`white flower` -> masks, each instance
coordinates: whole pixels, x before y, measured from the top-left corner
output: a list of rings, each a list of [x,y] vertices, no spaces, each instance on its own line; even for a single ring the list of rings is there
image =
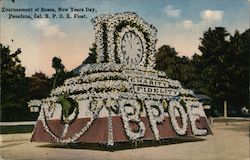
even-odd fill
[[[135,140],[144,136],[145,132],[145,126],[143,122],[141,121],[139,116],[140,114],[140,104],[135,100],[130,99],[126,100],[127,99],[123,99],[119,101],[120,107],[120,109],[124,125],[124,127],[126,134],[129,138],[131,140]],[[138,132],[133,132],[130,126],[129,127],[129,122],[133,122],[138,124],[139,130]],[[126,111],[126,107],[132,107],[134,111],[134,114],[128,113]]]
[[[188,124],[187,120],[188,121],[187,115],[185,111],[178,101],[174,100],[171,100],[169,104],[168,111],[172,125],[177,134],[181,135],[185,135],[187,131]],[[176,119],[176,117],[175,110],[178,109],[180,116],[182,119],[182,127],[180,127]]]
[[[200,108],[201,111],[202,109],[203,108],[201,103],[197,101],[196,102],[194,101],[186,101],[186,105],[188,114],[190,121],[192,129],[193,134],[196,135],[205,135],[207,134],[207,130],[205,129],[199,129],[197,128],[195,122],[196,124],[196,122],[199,118],[199,116],[195,116],[192,111],[192,108],[195,107]]]
[[[161,123],[163,121],[164,117],[164,110],[161,102],[159,101],[146,100],[145,103],[146,108],[149,119],[150,120],[151,128],[156,139],[157,140],[161,139],[160,138],[159,135],[159,131],[157,127],[157,123]],[[157,112],[155,111],[156,109],[157,111]]]

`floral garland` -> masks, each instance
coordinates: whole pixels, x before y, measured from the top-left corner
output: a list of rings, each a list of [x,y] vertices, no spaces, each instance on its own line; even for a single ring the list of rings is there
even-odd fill
[[[45,108],[47,108],[45,113],[45,117],[48,118],[54,117],[53,116],[54,111],[56,107],[56,105],[57,97],[48,97],[50,98],[46,98],[41,100],[31,100],[28,102],[28,106],[29,108],[36,107],[42,108],[42,106]],[[38,119],[40,116],[39,114],[39,116]],[[41,115],[41,112],[40,113]]]
[[[195,123],[199,118],[200,117],[195,115],[192,113],[192,109],[194,105],[195,106],[199,108],[202,108],[202,103],[201,103],[197,101],[188,101],[184,102],[186,103],[187,110],[191,125],[193,134],[196,135],[206,135],[207,133],[207,129],[199,129],[197,128]]]
[[[160,139],[158,127],[157,129],[157,123],[161,123],[164,119],[164,110],[161,102],[159,101],[146,100],[145,103],[145,105],[148,117],[150,121],[151,127],[152,130],[156,140],[159,140]],[[153,112],[157,109],[157,113]],[[154,109],[154,110],[152,109],[153,107]]]
[[[92,117],[97,116],[96,113],[99,113],[103,107],[104,103],[102,99],[98,98],[94,98],[90,96],[89,99],[89,103],[90,101],[89,106],[89,110],[91,111],[92,115]]]
[[[95,64],[88,64],[81,68],[80,72],[81,72],[80,76],[84,76],[91,73],[102,72],[118,72],[122,71],[124,66],[123,64],[107,63],[99,63]]]
[[[112,113],[110,108],[108,108],[109,113],[108,120],[108,144],[109,146],[113,146],[114,145],[113,136],[113,128],[112,117]]]
[[[102,108],[103,105],[99,103],[97,103],[98,107],[95,107],[99,109],[97,110],[95,110],[95,114],[94,112],[90,119],[86,124],[79,132],[75,133],[72,137],[64,139],[62,138],[57,137],[54,133],[52,133],[51,129],[48,127],[47,122],[46,116],[45,114],[46,110],[43,106],[43,104],[41,110],[42,112],[40,113],[43,113],[41,119],[43,126],[46,132],[59,143],[72,143],[74,142],[82,136],[88,129],[93,123],[96,118],[98,118],[99,113]],[[99,100],[98,102],[100,102]]]
[[[187,131],[188,123],[188,118],[186,113],[184,109],[180,104],[180,102],[175,100],[171,100],[169,104],[168,111],[172,125],[177,134],[181,135],[185,135]],[[180,114],[180,116],[182,119],[182,129],[179,125],[176,119],[175,112],[175,108],[177,108]]]
[[[110,90],[114,89],[115,90],[129,90],[132,88],[131,84],[130,84],[126,81],[118,80],[114,81],[112,80],[109,80],[105,81],[98,81],[90,83],[85,83],[72,85],[64,86],[59,87],[51,91],[51,96],[58,96],[62,94],[72,94],[76,92],[81,92],[93,90],[100,90],[100,88],[107,89],[109,88]]]
[[[81,84],[82,83],[89,83],[97,81],[112,80],[126,80],[127,77],[123,74],[120,72],[102,72],[100,73],[94,73],[87,75],[83,77],[82,76],[78,76],[74,78],[67,79],[64,83],[65,86]]]
[[[51,91],[51,96],[56,96],[62,94],[62,93],[67,94],[71,94],[75,92],[80,92],[87,91],[90,89],[94,89],[101,88],[98,86],[103,86],[103,88],[111,88],[119,90],[121,90],[125,89],[130,90],[132,86],[127,82],[123,80],[127,80],[129,76],[134,77],[138,77],[145,78],[147,77],[151,79],[157,79],[157,77],[152,76],[147,76],[132,74],[128,74],[127,75],[125,71],[123,73],[111,72],[94,73],[87,76],[81,77],[72,78],[66,81],[64,86],[59,87],[54,90]],[[193,93],[189,90],[187,90],[183,89],[178,81],[170,80],[171,79],[158,78],[158,80],[163,80],[169,83],[171,87],[175,87],[180,89],[181,93],[182,94],[187,93],[185,94],[189,94]],[[113,81],[115,80],[111,80],[99,81],[106,78],[107,79],[111,79],[116,77],[119,80]],[[109,69],[109,67],[106,68]],[[134,72],[129,72],[132,73]],[[85,83],[80,83],[83,82]]]
[[[145,127],[144,123],[140,120],[140,105],[136,100],[128,99],[121,99],[123,100],[119,101],[120,107],[120,109],[124,125],[125,132],[127,136],[128,136],[130,140],[137,140],[139,138],[143,137],[145,133]],[[133,122],[139,125],[139,131],[137,132],[133,132],[130,126],[129,127],[129,122]],[[130,115],[126,110],[126,105],[130,105],[130,107],[133,107],[134,113]]]
[[[143,101],[148,100],[160,101],[164,99],[169,101],[170,100],[172,99],[172,96],[166,95],[155,95],[151,94],[153,95],[142,93],[138,94],[137,93],[136,97],[141,100]]]
[[[114,99],[110,98],[106,98],[106,102],[105,100],[106,104],[105,105],[107,110],[108,110],[109,115],[108,116],[108,144],[109,146],[113,146],[114,145],[113,136],[113,129],[112,114],[112,109],[116,108],[116,110],[118,106],[116,101]],[[102,99],[104,100],[103,96]]]
[[[113,80],[114,78],[118,78],[115,80],[126,80],[126,76],[120,72],[102,72],[100,73],[95,73],[82,77],[81,81],[86,83],[87,82],[93,82],[99,80],[99,81],[104,80]]]
[[[97,64],[88,64],[81,68],[80,71],[80,76],[83,77],[89,74],[104,72],[119,72],[123,71],[123,73],[127,71],[136,72],[138,72],[133,74],[135,74],[139,73],[140,75],[144,75],[157,78],[158,76],[162,76],[164,77],[166,76],[165,72],[154,70],[149,70],[146,68],[142,66],[132,66],[134,67],[127,66],[123,64],[109,63],[101,63]],[[178,81],[174,80],[167,79],[170,81],[179,85],[181,84]],[[76,78],[73,77],[72,80],[70,77],[70,81],[71,81]]]
[[[100,93],[92,92],[82,93],[75,95],[70,95],[69,97],[71,98],[79,101],[80,100],[88,99],[91,101],[95,101],[92,103],[101,103],[97,101],[103,101],[100,99],[111,99],[115,100],[122,99],[128,99],[132,97],[135,97],[135,94],[130,92],[120,92],[116,90],[112,90],[114,91],[106,92],[98,92]],[[50,97],[45,99],[39,100],[32,100],[28,102],[28,107],[39,106],[42,104],[48,103],[47,107],[51,103],[56,103],[58,97],[54,96],[55,97]],[[107,105],[111,106],[115,104],[112,104],[108,103]],[[93,107],[90,107],[90,109],[93,108]],[[89,104],[91,105],[93,106],[93,104]]]

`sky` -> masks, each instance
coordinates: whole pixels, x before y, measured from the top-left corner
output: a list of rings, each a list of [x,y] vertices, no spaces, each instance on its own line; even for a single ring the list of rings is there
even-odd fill
[[[248,29],[250,24],[250,0],[125,0],[46,0],[15,0],[14,3],[10,0],[0,0],[1,7],[0,32],[0,42],[5,46],[9,45],[13,53],[17,48],[21,48],[22,52],[19,56],[23,65],[26,69],[26,75],[30,76],[37,72],[42,72],[48,75],[52,75],[54,71],[51,65],[53,57],[57,56],[61,58],[65,68],[69,71],[79,66],[88,55],[89,49],[94,41],[94,28],[91,22],[91,19],[101,14],[110,13],[135,12],[146,21],[156,27],[158,40],[157,44],[157,48],[165,44],[175,48],[179,55],[191,57],[195,53],[201,54],[198,49],[202,35],[209,27],[213,28],[217,26],[225,27],[229,33],[233,34],[237,29],[241,33]],[[29,14],[33,17],[36,14],[49,15],[56,14],[58,17],[60,13],[73,15],[85,15],[86,18],[32,18],[9,18],[10,15]],[[32,8],[32,12],[13,12],[3,11],[3,8]],[[58,12],[59,7],[68,9],[73,8],[84,9],[84,12],[79,11]],[[35,11],[36,8],[48,8],[57,10],[56,12],[46,11],[48,12]]]

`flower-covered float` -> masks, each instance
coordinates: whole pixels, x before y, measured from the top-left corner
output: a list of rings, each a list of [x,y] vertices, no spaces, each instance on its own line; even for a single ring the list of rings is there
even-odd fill
[[[32,141],[41,142],[74,143],[86,142],[101,143],[107,144],[111,146],[116,142],[151,140],[158,140],[171,138],[188,135],[205,135],[212,134],[205,115],[202,104],[195,97],[192,91],[183,88],[179,81],[168,79],[164,72],[161,72],[154,69],[155,64],[156,42],[156,29],[134,13],[127,12],[116,14],[105,14],[92,19],[95,30],[95,42],[97,46],[97,52],[96,63],[86,65],[82,67],[79,76],[67,79],[63,85],[52,90],[49,97],[41,100],[32,100],[28,103],[31,110],[40,112],[32,137]]]

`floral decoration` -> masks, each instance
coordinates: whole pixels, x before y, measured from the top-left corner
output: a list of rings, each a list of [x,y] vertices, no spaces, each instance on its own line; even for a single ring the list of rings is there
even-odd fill
[[[177,134],[181,135],[185,135],[187,131],[188,123],[188,118],[186,113],[183,107],[184,106],[181,106],[179,101],[173,100],[171,100],[169,104],[168,110],[170,117],[171,122],[173,127]],[[181,118],[182,126],[183,127],[180,127],[176,119],[176,115],[175,112],[177,108],[178,110]]]
[[[40,118],[43,124],[43,126],[46,132],[59,143],[73,143],[83,135],[93,123],[96,118],[98,118],[99,113],[102,108],[103,105],[99,103],[95,104],[97,105],[96,108],[100,108],[94,112],[90,119],[82,129],[80,129],[80,131],[74,134],[72,137],[64,139],[65,138],[60,138],[54,134],[48,126],[47,121],[46,114],[46,110],[43,106],[42,104],[41,112],[42,111],[40,115],[41,116]],[[99,102],[101,102],[100,100]]]
[[[112,115],[111,110],[112,109],[108,108],[109,113],[108,120],[108,145],[113,146],[114,145],[113,136],[113,128]]]
[[[105,107],[108,111],[108,145],[114,145],[113,134],[113,128],[112,115],[118,115],[122,117],[125,133],[129,139],[134,141],[144,137],[146,128],[144,123],[140,119],[142,110],[146,109],[152,131],[156,140],[160,139],[158,124],[163,122],[165,117],[169,116],[170,120],[175,132],[179,135],[184,135],[187,133],[188,121],[188,117],[191,124],[192,131],[196,135],[203,135],[207,134],[207,130],[197,128],[195,123],[199,116],[193,114],[192,107],[196,106],[202,110],[202,104],[198,102],[191,90],[185,89],[181,86],[180,81],[169,79],[164,72],[154,70],[155,63],[156,43],[156,29],[134,13],[127,12],[120,14],[105,14],[92,19],[95,30],[95,42],[97,46],[97,57],[96,64],[88,64],[82,67],[79,76],[73,77],[65,80],[64,84],[51,91],[50,96],[41,100],[31,100],[28,104],[29,107],[40,106],[40,114],[38,120],[41,120],[45,131],[54,139],[60,143],[74,143],[84,134],[99,116],[101,110]],[[60,106],[57,99],[62,95],[66,95],[77,102],[89,100],[88,109],[90,112],[90,120],[76,133],[72,137],[66,138],[56,136],[48,126],[48,121],[52,119],[56,108]],[[121,40],[124,33],[131,31],[138,35],[142,42],[144,54],[142,60],[139,65],[133,66],[125,65],[121,50]],[[150,93],[139,93],[135,92],[135,85],[129,81],[130,77],[159,81],[163,81],[169,84],[166,88],[176,91],[177,95],[175,96],[164,94]],[[176,118],[177,110],[181,118],[182,126],[179,125]],[[137,125],[138,130],[136,131],[130,126],[131,122]],[[118,30],[117,26],[124,21],[126,25]],[[120,58],[120,62],[117,63],[116,56]],[[185,101],[185,106],[180,102]],[[77,108],[76,113],[79,109]]]
[[[160,139],[158,127],[157,129],[157,123],[161,123],[164,119],[164,110],[161,102],[159,101],[146,100],[145,102],[145,106],[147,111],[148,118],[149,118],[152,130],[156,140],[159,140]],[[158,113],[155,113],[156,112]]]
[[[137,140],[139,138],[143,137],[145,133],[145,127],[144,123],[140,120],[140,104],[135,100],[130,99],[128,100],[124,99],[120,101],[119,100],[120,108],[120,109],[124,125],[124,127],[126,134],[129,138],[131,140]],[[129,124],[129,122],[133,122],[138,124],[139,130],[138,132],[133,132]],[[126,107],[128,107],[132,108],[134,113],[133,114],[129,113],[126,111]]]
[[[109,53],[108,62],[115,63],[116,63],[115,56],[115,50],[116,46],[115,37],[117,31],[116,28],[119,24],[123,22],[127,22],[131,24],[135,24],[140,28],[141,28],[143,33],[148,36],[147,39],[148,39],[147,44],[148,48],[147,52],[145,52],[147,56],[147,64],[148,62],[147,69],[149,70],[153,70],[155,63],[156,43],[157,41],[156,36],[156,32],[157,32],[156,28],[146,22],[141,18],[134,13],[130,12],[126,12],[126,13],[110,15],[111,14],[104,15],[97,17],[92,20],[93,23],[96,31],[96,36],[95,36],[97,48],[97,62],[102,62],[104,59],[104,39],[103,35],[104,31],[107,35],[107,39],[108,43],[107,48],[107,52]],[[117,38],[117,43],[121,39],[121,35]],[[144,40],[146,36],[141,36],[141,39]],[[105,31],[103,25],[104,23],[105,25],[107,30]],[[142,35],[143,34],[138,32],[137,31],[138,35]]]
[[[202,104],[200,102],[196,101],[187,101],[185,102],[186,104],[188,115],[188,116],[190,120],[191,125],[193,134],[196,135],[206,135],[207,133],[207,129],[199,129],[197,128],[195,123],[200,117],[200,115],[196,115],[192,113],[192,109],[193,107],[202,108]]]

